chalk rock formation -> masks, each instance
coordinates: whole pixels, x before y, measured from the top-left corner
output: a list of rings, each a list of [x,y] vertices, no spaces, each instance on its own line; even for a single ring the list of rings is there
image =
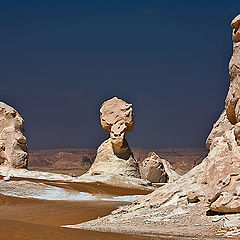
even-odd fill
[[[194,168],[188,173],[181,177],[175,182],[155,191],[149,200],[153,204],[161,205],[161,202],[168,202],[168,198],[173,202],[178,202],[178,199],[184,196],[188,196],[189,200],[193,199],[197,200],[197,196],[208,204],[210,210],[223,213],[230,212],[240,212],[240,139],[240,66],[240,14],[232,21],[231,25],[233,29],[233,55],[230,61],[229,67],[229,71],[231,79],[228,93],[226,99],[225,109],[218,120],[214,125],[212,130],[206,142],[209,153],[202,163]],[[194,192],[194,199],[192,196]]]
[[[233,30],[233,55],[229,65],[229,69],[231,80],[228,95],[227,93],[225,109],[217,122],[215,123],[206,143],[209,150],[208,156],[198,165],[186,174],[180,177],[175,182],[170,182],[163,186],[157,189],[152,193],[136,201],[132,204],[121,208],[115,211],[109,216],[80,225],[89,229],[95,230],[104,225],[104,229],[111,229],[111,226],[116,226],[124,231],[131,229],[131,231],[136,230],[139,223],[136,219],[141,219],[141,223],[145,221],[155,227],[155,223],[165,224],[164,218],[162,221],[162,215],[168,211],[171,217],[170,223],[175,214],[171,214],[175,208],[185,209],[188,214],[183,214],[173,221],[178,221],[178,225],[168,234],[180,234],[175,229],[181,228],[185,225],[189,229],[203,233],[211,230],[210,225],[201,226],[201,232],[199,230],[195,223],[193,225],[191,219],[194,218],[194,223],[199,220],[200,226],[204,217],[206,221],[212,218],[206,215],[210,210],[220,213],[236,213],[231,215],[237,222],[236,228],[225,225],[225,217],[220,215],[219,218],[224,224],[219,224],[220,229],[224,231],[228,236],[232,230],[234,235],[240,236],[239,226],[240,200],[240,14],[231,23]],[[163,227],[162,232],[168,232],[167,227]],[[224,233],[219,230],[219,234],[224,235]],[[186,231],[184,227],[182,233]],[[127,225],[123,224],[127,221]]]
[[[26,139],[24,135],[23,136],[24,130],[24,121],[20,115],[16,110],[4,103],[0,101],[0,167],[19,168],[27,168],[28,156],[28,149],[26,143]]]
[[[232,125],[228,119],[226,112],[226,110],[224,110],[215,124],[214,124],[212,129],[206,141],[206,146],[209,151],[210,149],[211,144],[212,146],[213,141],[216,137],[220,137],[223,136],[224,133],[230,130],[235,126],[233,125]]]
[[[239,15],[232,21],[231,25],[233,29],[232,37],[233,41],[233,54],[229,64],[229,71],[231,79],[230,85],[226,100],[226,106],[225,106],[227,114],[229,121],[233,124],[240,122],[240,100],[239,102],[240,96],[240,44],[240,15]]]
[[[97,151],[97,155],[95,160],[87,174],[94,175],[110,175],[110,174],[123,176],[130,177],[140,178],[140,175],[137,163],[129,146],[125,137],[127,131],[132,131],[134,126],[134,117],[132,108],[132,104],[129,104],[122,100],[115,97],[111,99],[104,102],[100,110],[100,114],[101,124],[104,129],[108,132],[110,137],[100,145]]]
[[[173,169],[170,163],[164,159],[161,159],[156,153],[152,152],[150,156],[145,159],[142,163],[140,167],[141,178],[149,180],[150,182],[157,183],[165,183],[175,181],[179,176]]]
[[[189,201],[196,201],[201,199],[208,204],[210,210],[223,213],[230,212],[240,212],[240,127],[240,44],[240,14],[232,21],[231,25],[233,29],[233,55],[230,61],[229,67],[229,71],[231,79],[229,90],[226,99],[225,109],[218,120],[214,125],[212,130],[206,142],[207,148],[210,150],[208,156],[196,167],[173,183],[171,183],[157,190],[146,199],[153,205],[161,206],[161,204],[172,203],[176,203],[186,195]]]

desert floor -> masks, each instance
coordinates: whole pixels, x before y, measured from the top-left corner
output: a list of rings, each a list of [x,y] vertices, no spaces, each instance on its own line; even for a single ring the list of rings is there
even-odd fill
[[[43,184],[49,187],[56,187],[68,192],[70,197],[72,193],[83,192],[99,197],[106,197],[110,198],[115,196],[140,195],[147,194],[147,191],[123,189],[124,188],[116,188],[97,183],[65,183],[58,181],[46,181],[30,179],[17,178],[13,178],[8,182],[3,182],[0,189],[2,194],[7,189],[13,193],[22,194],[21,197],[12,196],[10,195],[0,194],[0,239],[7,240],[19,239],[23,240],[28,239],[49,239],[53,240],[70,239],[72,240],[77,239],[118,240],[129,240],[157,239],[148,236],[136,236],[124,234],[96,232],[92,231],[64,228],[60,226],[75,224],[101,217],[108,214],[119,206],[129,204],[124,201],[84,200],[73,201],[71,200],[53,200],[37,199],[25,196],[21,188],[16,187],[20,184],[21,187],[25,184],[29,191],[30,184],[36,184],[36,186]],[[165,239],[167,238],[156,237],[159,239]]]

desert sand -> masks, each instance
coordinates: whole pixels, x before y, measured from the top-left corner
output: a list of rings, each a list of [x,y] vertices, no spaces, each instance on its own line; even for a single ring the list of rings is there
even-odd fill
[[[102,239],[107,240],[124,239],[128,240],[133,239],[151,239],[151,237],[135,236],[123,234],[105,233],[90,231],[62,228],[61,226],[69,224],[74,224],[90,220],[107,215],[112,211],[120,206],[128,204],[128,202],[120,201],[88,200],[78,201],[50,200],[36,199],[29,197],[13,197],[0,194],[0,210],[1,214],[0,221],[0,239],[6,240],[19,239],[52,239]],[[66,183],[59,181],[53,181],[18,178],[12,178],[10,182],[2,182],[0,190],[2,192],[4,183],[8,184],[13,182],[15,186],[19,183],[25,182],[39,184],[44,184],[51,186],[59,187],[65,189],[69,192],[87,192],[99,197],[111,197],[125,195],[147,194],[147,191],[133,190],[112,187],[99,183]]]

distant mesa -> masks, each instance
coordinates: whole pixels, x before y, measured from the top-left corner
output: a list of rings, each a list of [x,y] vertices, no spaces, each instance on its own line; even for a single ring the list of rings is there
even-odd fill
[[[100,145],[97,151],[97,155],[95,160],[87,174],[92,176],[101,175],[118,175],[124,177],[129,177],[140,178],[140,174],[137,162],[134,158],[133,154],[131,150],[125,137],[127,132],[133,130],[134,126],[134,116],[132,106],[132,104],[129,104],[122,100],[116,97],[112,98],[112,99],[105,101],[102,105],[100,109],[100,118],[102,127],[109,133],[109,138]]]
[[[2,102],[0,102],[0,167],[11,168],[27,168],[28,164],[28,150],[26,142],[26,138],[24,135],[24,120],[17,111],[13,108]]]
[[[175,181],[180,175],[176,173],[170,163],[167,160],[160,158],[155,152],[151,152],[149,157],[148,157],[141,163],[140,167],[141,177],[142,179],[146,179],[153,183],[165,183]]]

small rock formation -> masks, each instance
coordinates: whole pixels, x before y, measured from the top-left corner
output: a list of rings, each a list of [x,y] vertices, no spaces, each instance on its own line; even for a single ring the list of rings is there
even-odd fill
[[[68,175],[71,177],[76,177],[78,176],[74,173],[69,173]]]
[[[124,177],[131,177],[140,178],[139,168],[131,150],[128,145],[126,138],[125,139],[126,132],[132,131],[134,126],[134,117],[132,108],[132,104],[129,104],[122,100],[115,97],[111,99],[104,102],[101,107],[100,112],[101,125],[109,134],[109,138],[100,145],[97,151],[97,155],[95,160],[91,167],[87,173],[93,176],[96,175],[110,175],[110,174],[123,176]]]
[[[28,158],[28,149],[26,143],[26,139],[24,135],[23,136],[24,130],[24,121],[20,115],[16,110],[4,103],[0,101],[0,167],[17,168],[27,168]]]
[[[10,181],[10,176],[7,176],[3,177],[3,180],[6,181]]]
[[[189,203],[197,203],[199,200],[200,202],[198,194],[194,191],[192,191],[187,194],[187,199]]]
[[[145,159],[142,163],[140,167],[141,177],[142,179],[146,179],[153,183],[165,183],[175,181],[179,176],[173,169],[171,165],[168,161],[165,160],[160,158],[156,153],[152,152],[150,156]]]

